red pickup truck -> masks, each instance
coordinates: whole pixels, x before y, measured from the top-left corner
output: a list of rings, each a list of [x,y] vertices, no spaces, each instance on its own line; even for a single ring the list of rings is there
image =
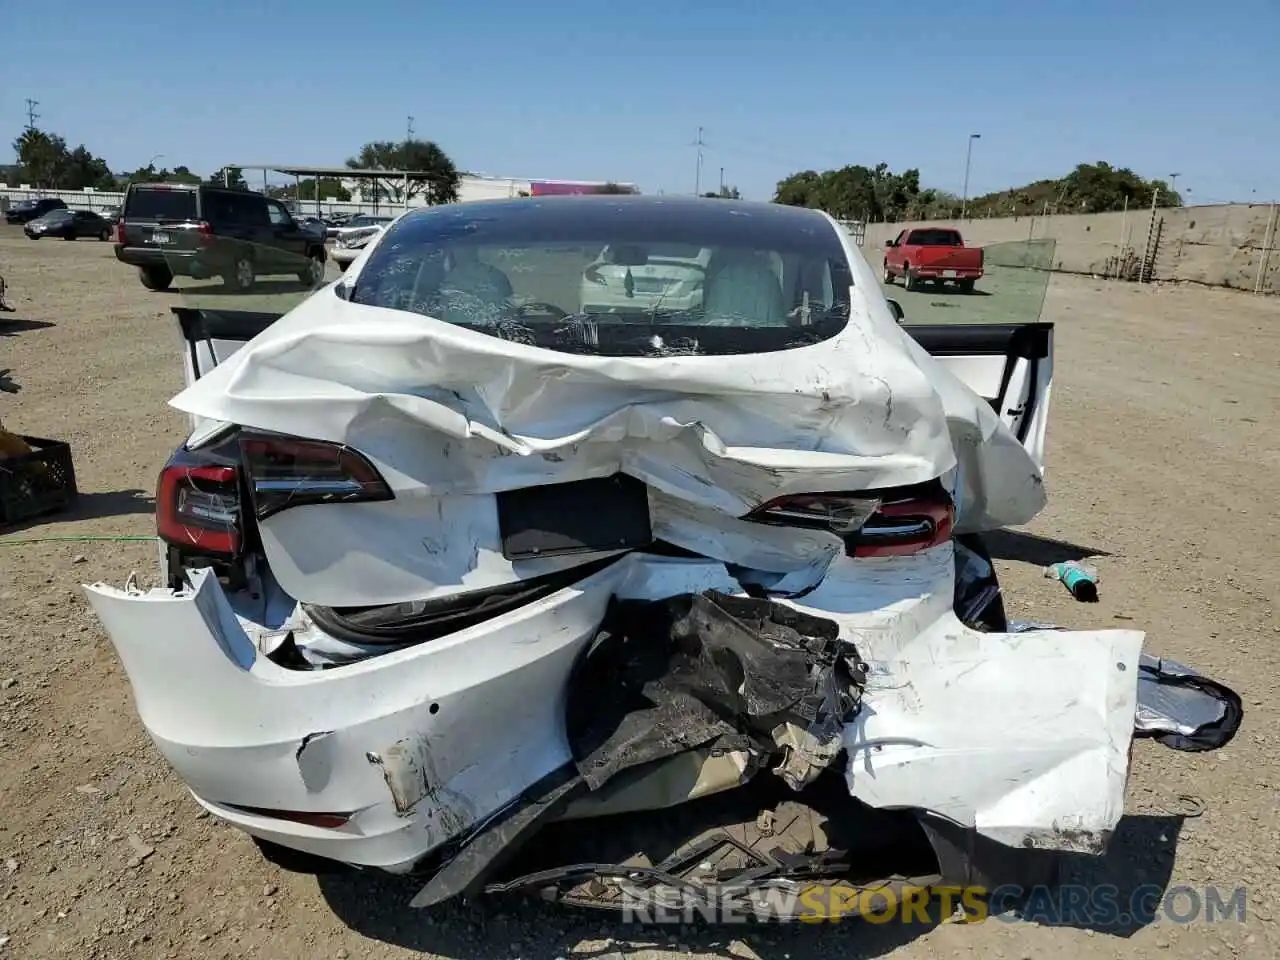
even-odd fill
[[[983,276],[984,261],[982,248],[966,248],[961,235],[956,229],[929,227],[903,230],[896,239],[887,242],[883,266],[883,279],[886,284],[892,284],[897,277],[901,277],[907,290],[917,290],[922,281],[954,282],[962,292],[972,292],[976,281]]]

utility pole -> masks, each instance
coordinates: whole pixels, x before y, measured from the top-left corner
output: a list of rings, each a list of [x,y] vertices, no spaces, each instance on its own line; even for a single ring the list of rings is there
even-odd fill
[[[725,193],[725,189],[724,166],[720,166],[719,191],[722,197]]]
[[[414,122],[415,118],[412,116],[407,116],[407,129],[406,142],[412,142],[414,138]]]
[[[36,120],[40,119],[40,115],[36,112],[35,108],[39,105],[39,101],[29,98],[25,100],[27,111],[27,123],[26,130],[30,131],[35,129]]]
[[[974,140],[979,139],[982,135],[975,133],[969,135],[967,145],[965,171],[962,201],[962,212],[961,221],[965,220],[967,213],[967,201],[972,150]]]
[[[699,126],[697,129],[697,137],[694,144],[697,149],[696,160],[695,185],[694,195],[699,197],[703,162],[703,149],[705,145],[703,139],[703,127]]]

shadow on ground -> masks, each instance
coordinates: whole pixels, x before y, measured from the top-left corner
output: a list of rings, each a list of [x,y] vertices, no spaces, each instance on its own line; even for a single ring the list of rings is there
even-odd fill
[[[729,950],[734,941],[748,945],[761,960],[825,960],[837,956],[854,960],[878,957],[921,937],[945,921],[942,896],[932,902],[928,922],[903,923],[900,916],[882,923],[856,919],[820,924],[727,924],[714,926],[702,921],[678,925],[639,924],[605,912],[597,914],[527,899],[461,902],[423,911],[408,906],[422,882],[343,871],[317,877],[320,891],[341,922],[363,937],[445,957],[472,960],[519,957],[529,960],[552,960],[573,951],[576,957],[623,956],[643,948],[740,958],[742,952]],[[1019,899],[1011,889],[994,892],[985,923],[1035,923],[1045,926],[1068,926],[1126,938],[1164,915],[1163,903],[1180,888],[1168,888],[1183,816],[1123,816],[1104,857],[1068,855],[1063,862],[1060,888],[1034,888]],[[581,949],[578,944],[603,941],[598,949]]]
[[[55,326],[54,322],[11,318],[8,314],[0,314],[0,337],[7,336],[14,336],[20,333],[49,328]]]
[[[137,488],[110,492],[80,493],[67,509],[22,520],[12,525],[0,526],[0,535],[9,534],[53,523],[65,523],[100,518],[154,513],[155,508],[153,496]]]
[[[1112,554],[1099,548],[1084,546],[1070,542],[1007,529],[1003,529],[983,534],[983,539],[993,559],[1023,562],[1038,566],[1047,566],[1057,562],[1084,559],[1097,556],[1106,557]]]
[[[1061,892],[1052,899],[1034,893],[1018,912],[1020,918],[1047,926],[1073,927],[1126,938],[1164,917],[1166,898],[1173,898],[1182,887],[1169,888],[1177,845],[1186,817],[1181,814],[1126,816],[1120,820],[1105,857],[1070,856],[1062,866]],[[1174,912],[1185,914],[1189,908],[1184,898],[1169,905]]]

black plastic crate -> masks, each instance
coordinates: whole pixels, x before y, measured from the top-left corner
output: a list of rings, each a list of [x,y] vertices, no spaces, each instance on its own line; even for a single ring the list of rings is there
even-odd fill
[[[32,447],[32,452],[15,457],[0,459],[0,527],[34,517],[63,510],[70,505],[77,495],[76,479],[69,445],[63,441],[24,436],[23,440]]]

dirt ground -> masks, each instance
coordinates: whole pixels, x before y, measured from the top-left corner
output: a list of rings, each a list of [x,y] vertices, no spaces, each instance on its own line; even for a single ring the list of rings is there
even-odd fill
[[[184,420],[165,404],[180,386],[178,340],[168,316],[171,296],[148,293],[102,242],[29,242],[11,228],[0,228],[0,267],[18,311],[0,317],[0,361],[24,387],[19,396],[0,395],[0,419],[13,430],[71,442],[82,496],[75,512],[0,534],[0,957],[123,958],[551,958],[683,954],[775,960],[823,960],[830,957],[1275,957],[1280,951],[1277,920],[1280,843],[1275,686],[1280,679],[1275,476],[1280,469],[1280,300],[1195,288],[1136,287],[1056,276],[1045,312],[1057,325],[1057,372],[1048,442],[1049,507],[1028,530],[1006,533],[996,543],[1011,615],[1075,625],[1145,628],[1150,649],[1197,665],[1240,691],[1249,715],[1237,740],[1216,755],[1179,754],[1146,741],[1136,744],[1125,819],[1105,860],[1081,867],[1076,879],[1116,885],[1122,897],[1138,885],[1248,888],[1246,921],[1047,926],[1006,917],[966,924],[844,923],[825,927],[639,928],[538,904],[411,912],[412,887],[370,877],[289,875],[263,861],[247,838],[204,817],[156,753],[137,721],[127,682],[78,585],[153,573],[155,545],[145,541],[29,542],[47,536],[146,536],[153,533],[152,493],[159,466],[184,434]],[[1039,573],[1042,562],[1090,554],[1101,571],[1101,602],[1084,606]]]

